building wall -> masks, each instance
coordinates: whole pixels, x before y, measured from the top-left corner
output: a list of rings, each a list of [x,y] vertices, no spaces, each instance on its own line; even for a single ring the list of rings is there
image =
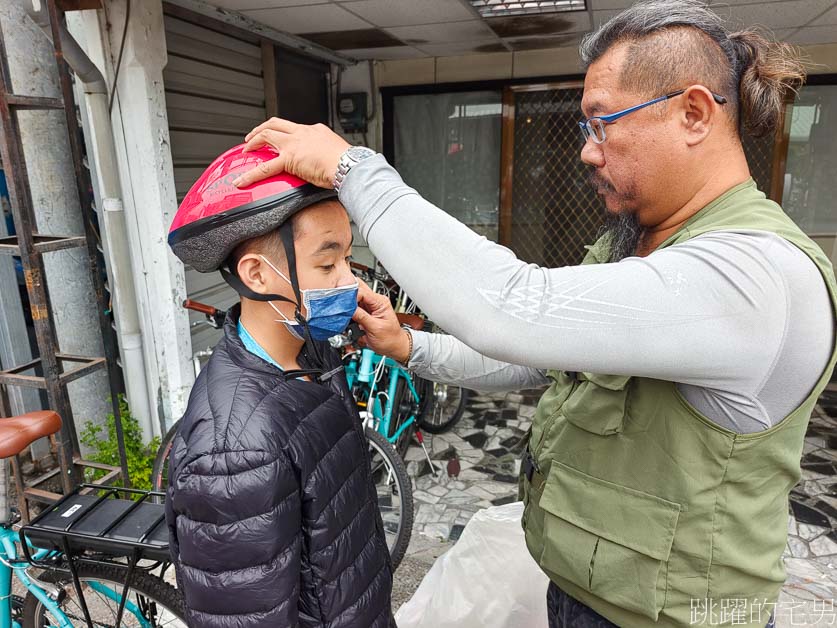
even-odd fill
[[[382,61],[376,63],[378,68],[377,81],[379,87],[487,80],[515,79],[533,77],[571,75],[583,72],[576,47],[503,53],[491,53],[475,55]],[[837,43],[802,47],[803,52],[811,64],[810,70],[811,74],[837,73]]]
[[[815,45],[801,48],[809,57],[809,61],[812,65],[810,72],[812,74],[820,74],[837,73],[837,43]],[[837,31],[834,36],[837,38]]]
[[[187,174],[176,170],[173,163],[172,134],[169,129],[169,109],[167,105],[163,72],[172,63],[167,73],[170,84],[174,73],[187,97],[198,77],[185,71],[183,55],[178,59],[168,56],[167,37],[190,35],[182,32],[166,32],[162,1],[133,2],[113,106],[112,119],[118,171],[127,226],[130,261],[139,311],[150,411],[146,436],[163,433],[183,414],[194,379],[189,315],[180,305],[187,295],[186,273],[182,263],[170,252],[166,235],[178,206],[178,194],[189,188],[188,176],[196,176],[203,168]],[[103,10],[71,11],[68,20],[72,34],[105,75],[108,85],[113,83],[114,63],[122,47],[122,28],[125,23],[127,0],[106,0]],[[186,106],[173,111],[177,125],[183,126]],[[209,155],[221,151],[225,146],[212,144]],[[136,375],[126,369],[124,373],[126,380]],[[94,154],[91,158],[95,167],[98,155]],[[274,30],[258,36],[270,37]],[[220,123],[230,123],[221,116]],[[195,8],[205,4],[196,1]]]
[[[340,82],[342,93],[367,92],[367,113],[369,117],[368,129],[366,134],[355,133],[349,134],[342,131],[336,116],[337,80],[338,68],[332,64],[332,113],[334,130],[340,134],[352,145],[364,145],[378,151],[382,150],[382,137],[383,121],[382,106],[379,88],[380,82],[379,75],[381,68],[381,62],[362,62],[343,70]],[[362,264],[371,265],[374,261],[374,257],[356,226],[352,223],[354,237],[353,252],[353,259]],[[372,63],[373,74],[370,78],[369,63]]]
[[[380,86],[391,86],[487,80],[496,80],[546,76],[572,75],[582,72],[577,47],[503,53],[488,53],[475,55],[384,61],[378,63],[379,70],[378,81]]]

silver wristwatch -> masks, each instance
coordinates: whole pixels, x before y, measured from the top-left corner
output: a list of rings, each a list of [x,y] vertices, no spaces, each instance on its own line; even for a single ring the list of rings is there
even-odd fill
[[[333,184],[335,191],[339,192],[345,177],[353,166],[361,161],[376,154],[374,150],[361,146],[350,146],[341,156],[338,165]]]

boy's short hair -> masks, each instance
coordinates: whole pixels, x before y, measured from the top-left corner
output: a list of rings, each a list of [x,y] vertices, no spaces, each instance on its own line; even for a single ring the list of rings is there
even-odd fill
[[[237,268],[239,262],[246,254],[265,254],[273,263],[285,261],[286,256],[284,247],[279,230],[281,226],[265,234],[243,241],[236,246],[227,258],[227,266],[233,274],[238,275]],[[311,209],[320,207],[326,204],[337,203],[342,207],[338,200],[331,198],[316,202],[294,214],[289,218],[293,231],[294,241],[298,236],[299,232],[298,223],[298,217]]]
[[[248,254],[264,254],[274,263],[281,262],[286,259],[285,249],[280,234],[280,226],[265,234],[243,241],[237,245],[227,259],[227,266],[234,275],[238,276],[238,264],[243,257]],[[294,239],[298,236],[297,221],[297,213],[289,219],[292,224]]]

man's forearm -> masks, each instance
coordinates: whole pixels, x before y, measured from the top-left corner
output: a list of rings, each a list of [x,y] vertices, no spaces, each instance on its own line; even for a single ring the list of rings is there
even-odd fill
[[[475,390],[501,392],[540,387],[546,385],[548,381],[544,371],[529,367],[506,363],[483,356],[452,336],[411,331],[413,338],[413,352],[408,366],[421,377],[433,381],[455,385]]]

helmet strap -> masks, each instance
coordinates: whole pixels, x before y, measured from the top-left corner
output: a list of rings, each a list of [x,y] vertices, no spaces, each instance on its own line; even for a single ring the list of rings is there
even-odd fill
[[[320,367],[324,364],[323,357],[316,342],[311,338],[308,322],[301,314],[299,308],[302,301],[298,280],[296,258],[293,232],[293,228],[291,220],[287,220],[280,226],[279,230],[287,258],[290,281],[296,300],[295,319],[303,327],[304,347],[308,349],[310,353],[310,357],[314,363],[316,369]]]
[[[295,317],[299,323],[304,325],[305,323],[301,316],[299,309],[301,302],[301,295],[298,280],[295,250],[292,224],[289,218],[279,228],[280,235],[284,248],[288,264],[290,281],[296,300],[296,306]]]

